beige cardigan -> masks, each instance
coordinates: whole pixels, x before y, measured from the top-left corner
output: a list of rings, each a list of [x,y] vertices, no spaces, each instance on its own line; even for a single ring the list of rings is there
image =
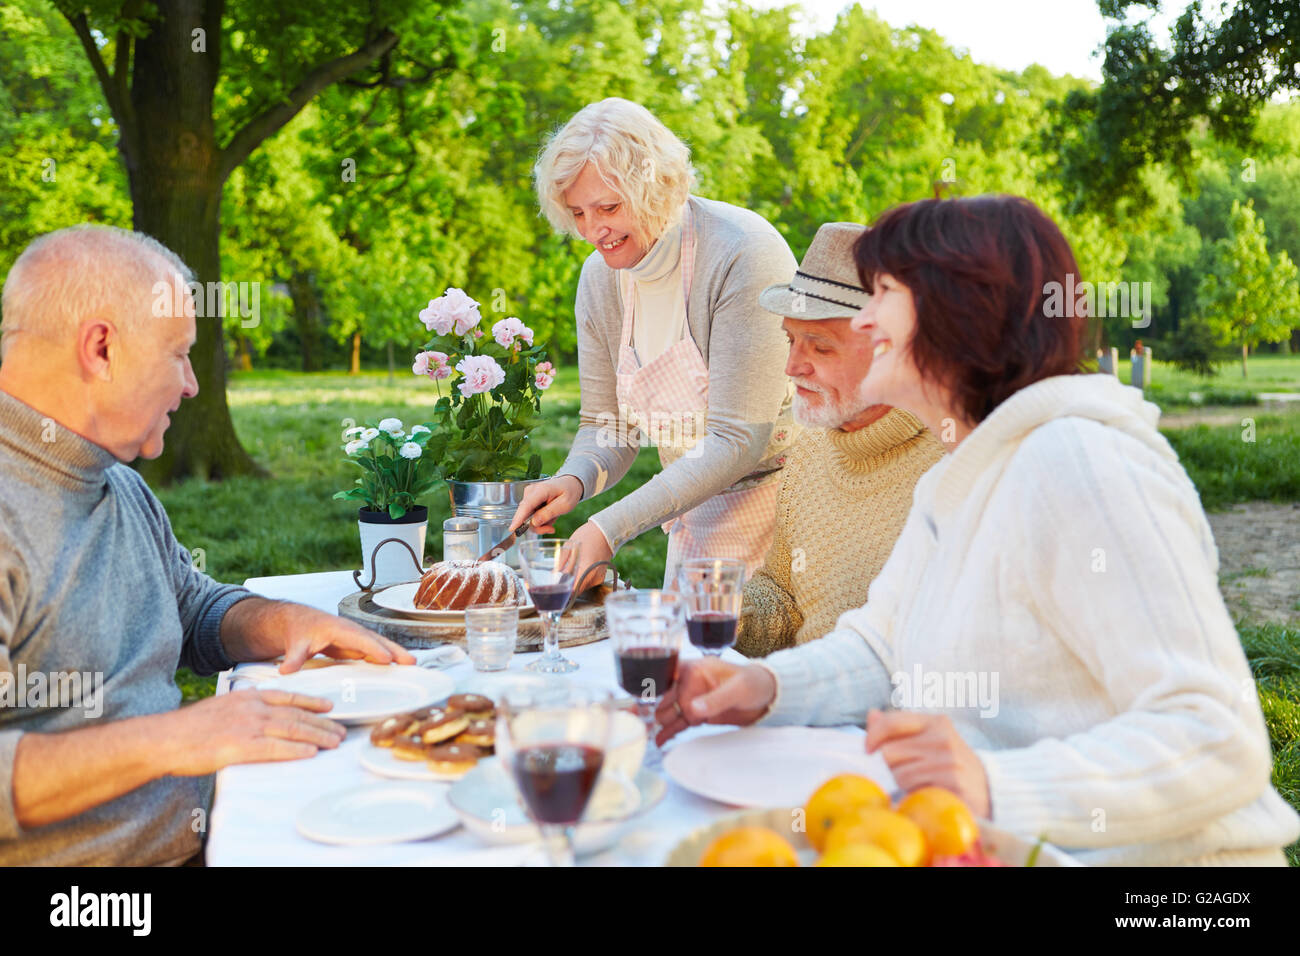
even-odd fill
[[[691,454],[674,461],[651,480],[592,516],[615,549],[651,528],[686,512],[751,474],[781,467],[797,431],[790,418],[790,385],[784,371],[788,348],[780,317],[759,307],[757,296],[768,285],[789,282],[797,266],[788,245],[772,225],[753,212],[721,202],[691,197],[697,243],[687,326],[709,369],[709,405],[705,434]],[[556,475],[573,475],[582,482],[584,500],[611,488],[624,476],[637,456],[640,432],[619,421],[615,371],[619,353],[622,312],[617,270],[610,269],[596,251],[584,263],[576,301],[581,402],[580,425],[568,457]]]

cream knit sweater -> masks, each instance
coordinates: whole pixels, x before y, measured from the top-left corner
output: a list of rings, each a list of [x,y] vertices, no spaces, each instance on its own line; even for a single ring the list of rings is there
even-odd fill
[[[1156,425],[1159,410],[1109,375],[1071,375],[1042,380],[1010,397],[918,482],[908,521],[865,606],[844,614],[831,635],[760,660],[777,678],[778,694],[764,722],[806,724],[863,723],[867,710],[892,705],[944,713],[980,758],[987,773],[994,823],[1028,838],[1043,836],[1091,864],[1283,863],[1280,849],[1300,836],[1300,819],[1270,785],[1271,758],[1267,732],[1249,668],[1217,585],[1217,551],[1195,489]]]
[[[840,614],[865,603],[869,586],[884,565],[904,525],[917,479],[943,456],[944,447],[913,415],[895,408],[873,423],[851,432],[820,428],[804,429],[783,472],[772,545],[763,566],[745,586],[744,605],[736,649],[756,657],[822,637],[832,630]]]

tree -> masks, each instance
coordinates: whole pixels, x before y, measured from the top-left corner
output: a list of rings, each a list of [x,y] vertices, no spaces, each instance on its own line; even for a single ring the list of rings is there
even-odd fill
[[[374,74],[375,85],[408,82],[447,64],[437,46],[439,4],[428,7],[410,0],[378,6],[311,0],[282,5],[236,0],[54,0],[72,27],[96,76],[119,130],[118,146],[127,175],[135,228],[158,238],[185,259],[200,283],[221,281],[220,216],[223,187],[233,171],[327,86],[364,74]],[[212,315],[201,318],[192,360],[201,392],[181,406],[174,419],[163,456],[140,466],[144,476],[160,483],[187,476],[219,478],[258,470],[235,436],[225,397],[225,355],[221,321]],[[410,26],[414,11],[419,11],[425,61],[414,66],[394,53],[399,37],[392,27]],[[219,114],[214,108],[220,84],[227,109]]]
[[[1108,32],[1101,88],[1071,92],[1056,108],[1053,138],[1062,155],[1062,182],[1073,209],[1092,204],[1112,208],[1126,198],[1144,202],[1147,195],[1141,173],[1151,163],[1169,163],[1188,184],[1195,157],[1189,140],[1206,121],[1219,140],[1244,145],[1252,142],[1259,110],[1277,94],[1300,89],[1300,4],[1270,0],[1239,0],[1220,20],[1206,18],[1198,0],[1189,5],[1173,26],[1170,51],[1160,50],[1145,23],[1120,23]],[[1121,22],[1132,8],[1158,8],[1160,0],[1097,0],[1103,16]]]
[[[1300,288],[1297,284],[1297,268],[1284,250],[1270,258],[1263,225],[1249,202],[1244,205],[1233,201],[1229,235],[1216,243],[1216,268],[1205,276],[1200,288],[1206,323],[1224,341],[1241,345],[1243,379],[1247,376],[1247,351],[1263,342],[1279,342],[1289,338],[1291,327],[1300,320]]]

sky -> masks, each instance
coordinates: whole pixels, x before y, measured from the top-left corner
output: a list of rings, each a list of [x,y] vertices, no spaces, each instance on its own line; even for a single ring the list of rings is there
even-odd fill
[[[894,28],[915,24],[935,30],[952,46],[967,49],[975,61],[1018,71],[1037,61],[1056,75],[1070,74],[1100,82],[1102,57],[1092,55],[1104,42],[1107,22],[1099,14],[1096,0],[860,0],[863,7],[874,10]],[[825,32],[833,26],[837,13],[851,4],[846,0],[801,0],[811,32]],[[1156,41],[1167,46],[1170,25],[1185,8],[1189,0],[1164,0],[1163,9],[1149,21]],[[763,9],[787,5],[791,0],[750,0],[750,6]]]

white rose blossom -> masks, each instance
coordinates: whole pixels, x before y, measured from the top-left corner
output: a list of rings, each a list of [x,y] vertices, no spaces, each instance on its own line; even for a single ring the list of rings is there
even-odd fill
[[[419,445],[413,442],[407,442],[400,447],[399,452],[402,457],[406,459],[416,459],[421,457],[422,450]]]
[[[411,432],[412,437],[419,434],[426,433],[431,433],[432,430],[422,425],[417,425],[412,427]]]
[[[370,449],[368,441],[358,439],[348,442],[344,447],[344,451],[350,456],[356,454],[357,452]]]
[[[386,418],[379,423],[378,429],[394,437],[401,435],[403,431],[403,426],[401,420],[394,418]]]
[[[378,428],[367,428],[360,434],[360,440],[367,443],[379,436],[380,432]]]

